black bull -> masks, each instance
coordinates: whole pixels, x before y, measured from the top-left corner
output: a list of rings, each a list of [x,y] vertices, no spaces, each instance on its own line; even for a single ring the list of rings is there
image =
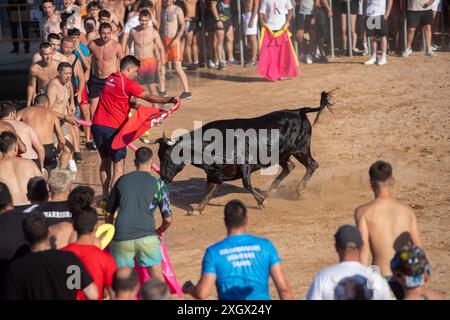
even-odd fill
[[[199,206],[192,213],[197,214],[202,212],[211,198],[217,193],[219,185],[223,182],[242,179],[244,188],[252,193],[260,207],[264,208],[266,195],[261,193],[252,186],[251,179],[251,172],[274,165],[274,163],[261,163],[258,156],[255,161],[238,161],[238,153],[235,152],[232,159],[225,159],[226,129],[236,130],[241,129],[245,132],[250,129],[258,130],[265,129],[269,132],[274,129],[279,129],[278,163],[282,168],[281,173],[275,178],[270,187],[269,192],[276,190],[282,181],[296,167],[289,158],[293,156],[307,169],[297,187],[298,197],[319,165],[312,157],[310,150],[312,128],[306,113],[317,113],[314,125],[325,107],[331,111],[332,104],[330,100],[332,92],[321,92],[320,108],[303,108],[291,110],[280,110],[255,118],[222,120],[211,122],[198,129],[177,137],[173,140],[164,137],[154,140],[149,143],[159,143],[158,155],[160,160],[160,176],[166,183],[170,183],[173,179],[184,167],[188,163],[203,169],[207,175],[207,187],[205,196]],[[205,132],[209,129],[214,129],[222,134],[224,147],[221,154],[216,152],[215,157],[223,157],[223,161],[217,161],[213,163],[205,161],[182,160],[174,161],[173,154],[174,148],[190,153],[189,159],[195,159],[195,150],[194,139],[196,131]],[[266,143],[267,150],[271,150],[272,144],[270,133],[262,142],[258,136],[258,143]],[[202,140],[196,150],[200,148],[200,160],[206,147],[212,142]],[[249,150],[249,140],[245,139],[245,150]],[[231,142],[234,146],[236,141]]]

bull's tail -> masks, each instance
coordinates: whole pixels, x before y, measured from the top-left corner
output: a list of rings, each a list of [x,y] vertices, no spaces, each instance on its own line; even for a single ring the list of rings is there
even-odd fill
[[[335,89],[327,92],[323,91],[321,94],[320,107],[316,108],[303,108],[300,110],[306,113],[318,112],[314,121],[314,126],[318,121],[320,116],[325,107],[332,113],[334,113],[332,109],[333,104],[334,106],[334,100],[333,102],[329,101],[332,99],[332,93],[337,90],[337,88]]]

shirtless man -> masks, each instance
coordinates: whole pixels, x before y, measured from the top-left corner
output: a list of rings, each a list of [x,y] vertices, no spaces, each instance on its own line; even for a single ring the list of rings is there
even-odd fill
[[[242,19],[244,34],[247,38],[247,45],[250,44],[251,56],[250,60],[244,65],[247,67],[257,65],[257,55],[258,51],[257,40],[258,18],[259,0],[243,0],[243,10]]]
[[[111,25],[113,29],[113,33],[117,35],[121,34],[123,30],[123,16],[121,20],[120,20],[116,13],[116,6],[115,1],[105,0],[99,0],[100,4],[103,10],[106,10],[110,12],[111,16],[111,22],[109,22]],[[123,7],[123,13],[124,15],[124,10],[125,8]]]
[[[73,102],[73,93],[70,89],[70,83],[72,76],[72,68],[70,64],[65,62],[59,64],[58,69],[57,77],[51,81],[48,85],[46,93],[49,99],[50,110],[53,110],[60,121],[62,131],[66,140],[66,145],[71,151],[75,150],[73,143],[76,143],[77,137],[73,126],[78,124],[73,114],[75,110]]]
[[[164,47],[157,31],[153,27],[149,26],[150,16],[150,11],[144,10],[139,13],[139,18],[140,26],[135,27],[130,31],[130,35],[128,39],[129,44],[126,47],[126,51],[130,47],[130,43],[134,43],[134,56],[138,58],[142,63],[138,72],[138,82],[142,85],[147,85],[149,92],[153,95],[158,95],[157,89],[158,79],[158,62],[155,56],[155,51],[158,51],[161,58],[161,64],[165,65],[165,57]]]
[[[389,281],[392,277],[390,262],[396,251],[410,242],[418,246],[424,248],[419,233],[417,220],[413,211],[408,207],[395,200],[392,196],[392,188],[394,183],[394,179],[392,175],[392,165],[383,161],[376,161],[370,168],[369,172],[371,187],[375,196],[374,200],[366,204],[359,207],[355,210],[355,219],[363,240],[363,245],[361,249],[361,262],[366,265],[370,265],[369,252],[372,252],[373,264],[378,266],[382,275],[384,275]],[[398,296],[394,289],[394,293]]]
[[[199,51],[198,44],[200,40],[199,35],[200,35],[199,31],[201,31],[201,19],[197,14],[199,11],[197,5],[198,0],[183,0],[184,5],[186,9],[186,15],[185,19],[186,23],[186,55],[188,66],[188,70],[194,70],[198,67],[199,63]]]
[[[65,56],[60,52],[61,41],[60,36],[54,33],[50,33],[47,38],[47,42],[51,44],[53,51],[53,55],[52,59],[57,61],[60,62],[67,62],[67,60]],[[42,57],[38,51],[33,55],[32,60],[32,64],[36,63],[42,60]]]
[[[18,156],[18,149],[17,138],[15,134],[9,131],[5,131],[0,134],[0,151],[3,155],[0,161],[0,181],[7,185],[11,193],[13,200],[14,206],[26,205],[30,203],[27,197],[27,186],[29,179],[38,176],[42,176],[42,173],[32,160],[19,158]]]
[[[60,158],[60,166],[64,168],[67,167],[71,152],[69,148],[65,146],[66,142],[62,131],[59,119],[54,111],[49,109],[50,101],[46,94],[40,94],[35,98],[33,107],[30,107],[23,109],[17,113],[16,119],[24,122],[34,129],[39,139],[42,143],[45,151],[44,168],[49,172],[58,166],[58,152],[54,144],[54,135],[56,135],[58,143],[58,150],[62,150]]]
[[[96,40],[95,39],[99,38],[99,35],[97,29],[96,31],[96,26],[97,22],[96,22],[95,18],[91,17],[86,17],[84,21],[84,26],[86,33],[85,37],[87,42],[83,43],[87,45],[90,41]]]
[[[64,37],[62,41],[62,52],[66,57],[68,61],[71,65],[72,69],[71,85],[74,91],[73,95],[80,106],[83,99],[83,92],[85,88],[85,78],[82,63],[74,53],[74,41],[69,37]],[[74,131],[73,137],[75,140],[73,141],[74,151],[75,151],[73,156],[75,161],[78,163],[82,162],[83,160],[80,153],[80,131],[78,125],[71,127]]]
[[[9,131],[13,132],[16,136],[18,140],[18,141],[19,155],[24,153],[28,150],[27,149],[25,145],[17,134],[14,127],[12,125],[5,121],[0,120],[0,133],[7,131]],[[2,154],[0,152],[0,159],[2,158]],[[1,102],[2,104],[5,102]]]
[[[100,24],[105,23],[110,24],[112,27],[112,39],[116,41],[120,40],[119,39],[119,30],[116,24],[112,23],[112,15],[109,10],[103,9],[99,12],[99,22]]]
[[[52,59],[53,55],[53,47],[47,42],[45,42],[40,45],[40,50],[39,52],[42,58],[42,60],[30,66],[28,81],[27,94],[27,99],[26,106],[30,106],[36,94],[43,93],[46,89],[49,82],[56,77],[57,73],[57,69],[59,62]]]
[[[41,37],[44,42],[50,33],[54,33],[59,34],[62,32],[60,27],[61,19],[60,15],[55,11],[55,6],[53,0],[43,0],[42,4],[42,8],[44,15],[40,23]]]
[[[181,44],[181,38],[185,32],[185,26],[184,15],[182,9],[174,4],[174,0],[163,0],[163,8],[161,12],[161,35],[165,50],[165,58],[166,62],[171,61],[175,66],[175,70],[183,85],[184,91],[180,96],[181,99],[191,99],[192,95],[189,88],[187,76],[182,68],[182,64],[183,52]],[[165,74],[164,70],[162,70],[161,74]]]
[[[0,107],[0,120],[5,121],[12,125],[15,129],[17,136],[19,136],[25,145],[27,150],[25,153],[21,154],[21,157],[25,159],[29,159],[34,161],[40,170],[42,170],[44,162],[45,154],[44,148],[38,137],[32,127],[20,121],[16,120],[16,109],[14,105],[10,103],[3,102]]]
[[[116,41],[111,39],[112,32],[112,28],[110,24],[101,24],[99,30],[100,38],[90,42],[88,46],[91,53],[92,65],[92,69],[93,71],[88,83],[91,117],[92,117],[97,107],[99,98],[105,83],[109,75],[118,71],[120,61],[124,56],[122,46]]]

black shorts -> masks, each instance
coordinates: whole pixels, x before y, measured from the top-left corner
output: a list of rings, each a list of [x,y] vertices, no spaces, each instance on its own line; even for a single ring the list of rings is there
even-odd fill
[[[201,21],[199,18],[195,17],[194,17],[190,19],[192,20],[190,21],[189,22],[189,26],[187,30],[187,33],[193,32],[195,36],[201,29]]]
[[[226,20],[227,21],[222,21],[223,25],[223,29],[225,34],[227,33],[230,28],[231,26],[232,28],[232,21],[231,17]],[[217,28],[217,21],[216,23],[216,30],[215,28],[216,32],[218,30],[222,30]]]
[[[33,159],[31,160],[35,163],[39,170],[41,170],[40,163],[39,159]]]
[[[433,21],[432,10],[430,9],[431,10],[421,11],[407,11],[407,24],[408,28],[418,28],[416,27],[427,25],[431,25]]]
[[[404,290],[402,285],[394,278],[393,277],[388,280],[388,283],[390,287],[392,292],[398,301],[399,300],[403,300],[405,296]]]
[[[388,36],[388,31],[389,29],[388,24],[383,15],[380,16],[366,17],[365,24],[366,22],[366,28],[367,36],[369,37],[373,37],[377,36],[382,37]]]
[[[106,82],[107,78],[103,79],[101,79],[95,76],[96,75],[91,75],[91,76],[88,82],[88,89],[89,93],[88,94],[89,99],[99,98]]]
[[[298,13],[295,18],[296,28],[298,30],[310,30],[311,28],[311,20],[313,16],[312,14],[304,14]]]
[[[216,29],[216,20],[213,14],[209,11],[207,13],[206,11],[205,22],[205,31],[208,32],[214,32]]]
[[[119,149],[115,150],[111,148],[112,143],[116,135],[120,129],[100,125],[92,124],[91,130],[94,140],[101,158],[110,158],[115,163],[126,158],[127,151],[126,147]]]
[[[329,20],[328,15],[324,8],[320,7],[318,11],[316,20],[316,37],[319,38],[325,38],[329,31],[329,26],[328,24]]]
[[[58,164],[57,156],[57,152],[55,147],[54,144],[45,144],[43,146],[45,150],[44,168],[48,171],[50,171],[56,168]]]
[[[350,3],[350,9],[351,15],[357,15],[358,13],[359,1],[357,0],[351,0]],[[340,4],[340,13],[346,15],[348,11],[347,10],[347,1],[342,1]]]

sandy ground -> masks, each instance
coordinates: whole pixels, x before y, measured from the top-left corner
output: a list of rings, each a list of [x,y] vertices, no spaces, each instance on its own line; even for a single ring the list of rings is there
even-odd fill
[[[325,110],[321,121],[313,128],[312,155],[321,165],[311,180],[304,197],[296,200],[294,187],[304,173],[304,168],[296,161],[296,168],[284,182],[278,195],[270,199],[268,209],[264,211],[258,209],[252,195],[244,191],[240,180],[221,186],[220,195],[213,200],[202,216],[185,216],[189,205],[199,203],[203,193],[205,182],[205,172],[191,166],[186,167],[170,186],[175,220],[165,238],[176,274],[181,284],[190,279],[197,281],[200,274],[202,257],[206,247],[226,237],[222,216],[224,203],[234,198],[242,199],[249,207],[249,232],[270,239],[276,246],[282,259],[283,267],[297,299],[303,299],[316,272],[338,260],[334,250],[333,234],[339,225],[354,222],[353,214],[354,208],[372,198],[367,171],[371,163],[380,158],[393,164],[396,181],[395,196],[415,210],[433,268],[431,287],[450,297],[450,216],[449,157],[450,53],[438,53],[435,58],[427,58],[420,52],[407,59],[390,57],[387,65],[382,67],[361,65],[365,58],[337,58],[328,65],[301,65],[301,74],[297,79],[274,83],[266,82],[257,75],[256,68],[248,69],[234,67],[224,71],[194,72],[190,77],[194,98],[183,104],[181,109],[162,126],[151,130],[159,137],[164,129],[168,135],[176,128],[192,129],[194,121],[208,122],[212,120],[260,115],[274,110],[318,105],[321,91],[338,88],[334,115]],[[92,185],[100,192],[97,171],[99,160],[95,153],[84,153],[85,160],[78,177],[78,182]],[[273,177],[253,173],[252,180],[255,186],[267,191]],[[173,79],[169,84],[169,93],[175,94],[182,87]],[[126,162],[127,170],[132,170],[132,158],[129,154]],[[271,282],[272,297],[277,298],[275,288]]]

